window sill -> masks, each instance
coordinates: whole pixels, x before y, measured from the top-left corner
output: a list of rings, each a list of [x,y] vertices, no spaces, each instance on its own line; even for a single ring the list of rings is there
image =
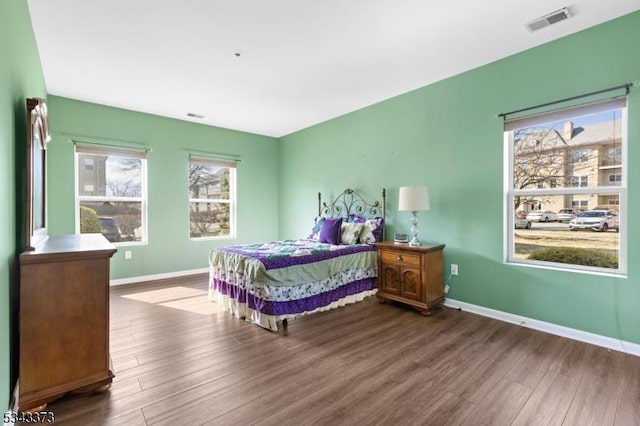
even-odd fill
[[[113,242],[111,243],[117,247],[140,246],[144,246],[148,245],[148,241],[122,241],[118,242]]]
[[[217,237],[219,236],[215,236],[211,237],[195,237],[197,238],[189,237],[190,242],[191,241],[219,241],[230,240],[234,240],[238,237],[234,236],[225,236]]]
[[[553,263],[549,262],[521,261],[514,259],[505,260],[505,265],[520,267],[524,267],[574,273],[603,276],[624,279],[628,278],[626,271],[620,270],[606,270],[602,268],[596,268],[577,265],[565,266],[568,264]]]

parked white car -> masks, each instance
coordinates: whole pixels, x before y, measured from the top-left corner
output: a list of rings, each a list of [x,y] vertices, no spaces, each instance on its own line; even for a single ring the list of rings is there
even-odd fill
[[[556,220],[556,215],[553,211],[547,210],[543,211],[539,210],[535,210],[530,212],[529,212],[526,218],[534,222],[547,222]]]
[[[619,232],[619,219],[616,211],[610,210],[591,210],[589,211],[579,213],[576,218],[572,219],[569,223],[570,230],[575,231],[581,229],[588,229],[596,231],[606,232],[610,229],[614,229]]]
[[[530,229],[531,227],[531,220],[524,218],[518,217],[517,214],[514,218],[514,228],[517,229]]]
[[[564,209],[560,209],[556,215],[556,220],[560,222],[568,222],[576,217],[577,217],[578,213],[576,209],[570,208],[566,208]]]

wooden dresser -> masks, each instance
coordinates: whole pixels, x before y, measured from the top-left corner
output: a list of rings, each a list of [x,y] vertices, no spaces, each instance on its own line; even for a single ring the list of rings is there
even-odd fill
[[[110,367],[109,344],[109,266],[111,257],[117,249],[100,234],[76,234],[72,235],[51,236],[34,250],[20,254],[19,368],[19,410],[26,410],[41,406],[71,391],[90,391],[108,387],[114,376]]]
[[[424,315],[430,315],[433,311],[441,306],[444,300],[443,285],[443,254],[444,244],[427,244],[412,247],[407,244],[397,244],[390,242],[376,243],[379,264],[378,289],[377,297],[382,301],[391,300],[408,304]]]

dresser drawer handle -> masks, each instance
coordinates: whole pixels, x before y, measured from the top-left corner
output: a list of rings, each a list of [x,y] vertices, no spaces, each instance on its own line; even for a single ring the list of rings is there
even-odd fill
[[[400,255],[398,255],[396,260],[401,262],[402,260],[403,262],[403,257]]]

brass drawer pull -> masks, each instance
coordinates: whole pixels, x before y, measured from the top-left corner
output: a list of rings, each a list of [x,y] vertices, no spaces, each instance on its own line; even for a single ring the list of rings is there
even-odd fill
[[[403,257],[400,255],[398,255],[396,259],[396,260],[401,262],[402,260],[403,262]]]

